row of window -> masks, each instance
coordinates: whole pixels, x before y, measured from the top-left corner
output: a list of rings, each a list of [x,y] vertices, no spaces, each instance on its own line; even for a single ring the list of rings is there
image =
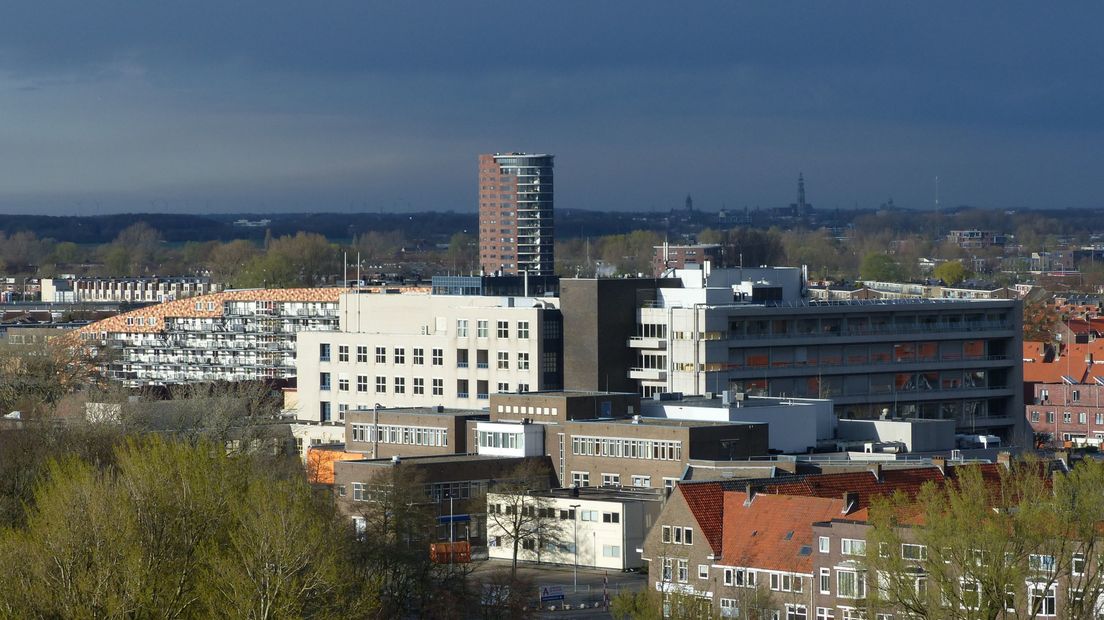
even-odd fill
[[[1055,423],[1056,417],[1056,412],[1052,411],[1046,411],[1046,421],[1049,425]],[[1062,415],[1062,421],[1067,424],[1072,423],[1073,417],[1073,412],[1065,411]],[[1095,425],[1104,426],[1104,413],[1095,413],[1094,418]],[[1086,412],[1078,412],[1078,424],[1087,425],[1088,415]],[[1040,412],[1037,410],[1032,410],[1030,416],[1031,422],[1040,422]]]
[[[693,529],[688,527],[663,525],[661,529],[662,543],[686,545],[693,545],[694,533]]]
[[[396,425],[379,425],[378,443],[440,447],[448,447],[448,429],[435,427],[404,426]],[[378,441],[375,432],[375,424],[351,424],[352,441],[373,442]]]
[[[319,362],[331,362],[332,345],[328,343],[319,343]],[[392,351],[392,363],[402,365],[406,363],[406,348],[396,347]],[[345,363],[350,362],[350,353],[351,347],[347,345],[337,345],[337,361]],[[425,365],[425,348],[412,348],[412,364],[417,365]],[[374,352],[374,361],[378,364],[387,363],[388,358],[387,347],[377,346]],[[369,359],[368,346],[358,345],[356,349],[356,363],[368,363]],[[435,348],[431,350],[431,363],[435,366],[443,366],[443,349]]]
[[[580,456],[597,456],[662,460],[682,460],[681,441],[594,437],[590,436],[572,436],[572,454]]]
[[[496,321],[496,336],[500,339],[505,339],[510,338],[510,321]],[[477,338],[487,338],[489,334],[489,326],[490,322],[487,320],[476,320],[476,330],[475,334]],[[516,332],[517,339],[528,339],[530,335],[529,321],[517,321]],[[469,337],[469,319],[457,319],[456,326],[456,337]]]
[[[392,383],[392,394],[405,394],[407,385],[406,377],[394,377]],[[384,376],[376,376],[374,380],[374,390],[376,394],[388,393],[388,378]],[[320,372],[319,377],[319,391],[328,391],[332,390],[331,372]],[[356,378],[356,392],[366,394],[369,390],[369,376],[359,374]],[[412,394],[421,395],[425,394],[425,377],[413,377],[412,382]],[[349,392],[351,388],[350,379],[343,375],[338,378],[337,390],[341,392]],[[442,378],[432,378],[432,394],[438,396],[444,395]]]

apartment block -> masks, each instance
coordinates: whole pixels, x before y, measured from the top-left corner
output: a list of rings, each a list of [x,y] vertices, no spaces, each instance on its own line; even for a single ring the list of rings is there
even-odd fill
[[[544,276],[554,274],[553,169],[554,156],[545,154],[508,153],[504,154],[487,154],[479,156],[479,216],[480,264],[484,272],[491,274],[514,275],[525,273]]]
[[[120,314],[85,326],[74,332],[74,342],[94,352],[110,349],[114,354],[105,358],[105,371],[108,376],[128,386],[184,384],[198,382],[287,378],[295,375],[295,344],[297,335],[314,331],[337,331],[339,289],[230,290],[229,291],[167,302]]]
[[[330,333],[301,333],[298,339],[298,394],[301,419],[342,420],[347,411],[375,407],[444,407],[454,409],[479,409],[487,407],[491,393],[553,389],[562,387],[562,322],[556,298],[524,298],[419,294],[393,295],[363,295],[352,293],[341,296],[340,329]]]
[[[660,277],[669,270],[691,268],[695,266],[703,266],[707,261],[716,266],[721,266],[723,261],[722,248],[719,244],[703,244],[681,245],[665,243],[662,245],[653,247],[653,276]]]

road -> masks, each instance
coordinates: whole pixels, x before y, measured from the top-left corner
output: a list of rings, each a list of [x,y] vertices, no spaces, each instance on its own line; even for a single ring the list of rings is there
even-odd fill
[[[534,584],[533,600],[535,604],[540,593],[535,589],[550,586],[560,586],[565,594],[565,602],[546,603],[546,607],[555,606],[556,610],[543,612],[538,617],[551,619],[594,618],[611,618],[610,614],[603,608],[593,609],[594,604],[602,602],[603,578],[608,576],[608,589],[611,600],[621,590],[639,590],[646,586],[646,575],[637,573],[626,573],[579,567],[578,572],[578,591],[575,590],[573,566],[560,566],[538,565],[519,563],[518,575]],[[478,579],[482,574],[488,577],[494,572],[510,569],[510,560],[485,560],[472,563],[474,577]],[[561,609],[564,603],[571,604],[572,610]],[[579,604],[587,604],[588,609],[579,609]]]

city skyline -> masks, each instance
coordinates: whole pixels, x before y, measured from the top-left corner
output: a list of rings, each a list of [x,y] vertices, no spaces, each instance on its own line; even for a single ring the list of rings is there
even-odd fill
[[[323,12],[288,2],[115,7],[56,1],[0,8],[0,132],[6,147],[0,160],[0,213],[93,214],[116,212],[477,211],[477,188],[470,172],[479,153],[499,151],[550,152],[559,155],[558,208],[644,211],[677,208],[689,191],[700,209],[786,206],[794,201],[794,178],[804,171],[810,201],[820,209],[875,207],[891,198],[900,207],[933,208],[938,188],[940,204],[1001,208],[1085,208],[1100,205],[1093,185],[1084,181],[1104,164],[1103,128],[1096,112],[1104,92],[1092,69],[1102,57],[1093,29],[1103,9],[1094,5],[1040,9],[1026,3],[887,5],[867,1],[835,6],[783,2],[760,5],[635,3],[630,6],[571,3],[534,7],[512,4],[415,6],[337,2]]]

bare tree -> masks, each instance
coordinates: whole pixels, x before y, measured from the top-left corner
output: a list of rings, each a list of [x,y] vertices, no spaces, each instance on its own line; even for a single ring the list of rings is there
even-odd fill
[[[542,547],[559,543],[563,540],[566,529],[556,513],[551,498],[534,495],[533,491],[547,491],[550,471],[545,461],[525,460],[508,474],[506,480],[498,482],[488,494],[488,537],[499,536],[512,547],[512,560],[511,575],[516,576],[519,551],[523,545],[531,545],[536,552],[539,560]]]

